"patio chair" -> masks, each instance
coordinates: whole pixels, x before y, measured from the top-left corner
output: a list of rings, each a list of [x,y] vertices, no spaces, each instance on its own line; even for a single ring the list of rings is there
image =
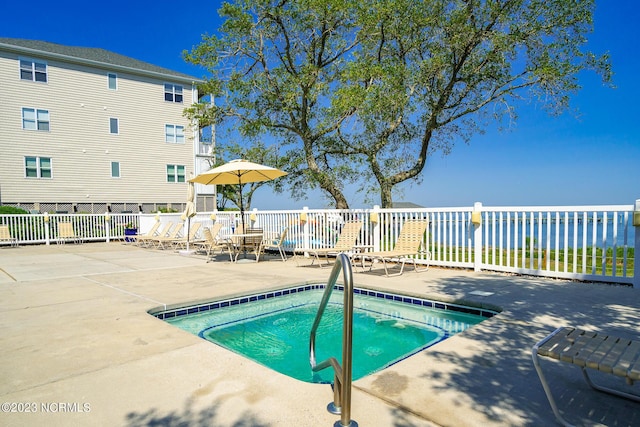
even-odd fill
[[[190,245],[195,243],[199,240],[202,241],[202,239],[197,239],[196,236],[200,230],[202,223],[200,222],[197,222],[190,224],[189,228],[188,241]],[[186,249],[187,243],[187,237],[181,237],[170,242],[172,246],[176,249],[182,248]]]
[[[262,251],[271,250],[277,250],[283,262],[287,261],[287,258],[283,248],[283,245],[286,239],[288,232],[288,227],[284,227],[278,237],[274,239],[267,239],[263,240],[262,245]]]
[[[75,233],[72,222],[58,222],[57,226],[58,228],[58,237],[57,244],[63,244],[67,242],[77,243],[81,243],[81,238]]]
[[[0,244],[4,244],[8,242],[11,247],[17,247],[18,243],[17,238],[12,237],[10,230],[8,225],[0,225]]]
[[[140,245],[141,243],[141,239],[143,240],[146,238],[148,238],[156,236],[161,223],[157,220],[152,227],[147,233],[134,235],[132,236],[126,236],[129,240],[128,242],[136,245]]]
[[[420,248],[428,223],[426,220],[409,220],[404,223],[392,250],[384,251],[356,253],[353,257],[362,259],[362,267],[364,271],[366,259],[371,261],[369,270],[370,272],[375,261],[382,261],[386,277],[401,275],[403,271],[406,261],[413,260],[414,271],[419,272],[425,271],[428,269],[431,256],[430,252],[426,251],[426,259],[427,263],[426,267],[419,269],[417,265],[415,256],[420,253]],[[391,262],[400,265],[399,273],[389,274],[387,262]]]
[[[194,245],[202,250],[206,251],[207,259],[207,263],[213,259],[212,255],[216,250],[220,250],[220,253],[227,249],[230,257],[230,261],[233,261],[233,249],[229,239],[224,239],[219,236],[221,230],[223,226],[223,224],[219,222],[215,222],[211,228],[204,228],[203,232],[204,240],[196,242]]]
[[[294,255],[297,259],[297,253],[307,253],[314,257],[311,266],[317,259],[319,267],[323,268],[329,265],[329,255],[344,252],[351,252],[354,248],[362,227],[362,221],[347,221],[344,225],[334,246],[326,248],[294,248]],[[319,256],[323,255],[327,264],[323,266]]]
[[[634,381],[640,380],[640,341],[617,337],[599,332],[591,332],[571,327],[560,327],[533,346],[532,353],[533,363],[551,407],[558,421],[565,426],[571,425],[561,416],[550,389],[544,376],[539,361],[539,356],[546,357],[579,366],[588,385],[596,390],[632,400],[640,403],[640,395],[628,393],[622,390],[605,387],[593,383],[587,372],[587,368],[624,378],[627,384],[633,385]]]
[[[152,238],[149,241],[155,248],[160,249],[165,249],[173,244],[171,243],[181,238],[182,231],[184,226],[184,222],[181,222],[175,226],[166,236],[160,236]]]
[[[160,237],[166,237],[174,226],[174,224],[172,221],[168,221],[160,231],[155,233],[155,234],[139,236],[137,237],[136,241],[139,246],[150,247],[153,243],[153,239]],[[160,224],[160,221],[155,224]]]

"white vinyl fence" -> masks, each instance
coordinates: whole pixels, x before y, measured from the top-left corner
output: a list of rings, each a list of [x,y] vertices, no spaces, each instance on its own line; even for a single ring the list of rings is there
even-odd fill
[[[430,252],[431,265],[493,271],[558,278],[628,284],[640,287],[640,267],[634,258],[640,249],[640,199],[634,205],[525,207],[490,207],[477,203],[473,207],[402,209],[358,209],[350,210],[310,209],[279,211],[245,211],[245,225],[263,228],[266,236],[276,238],[284,227],[289,229],[284,249],[290,252],[295,248],[332,247],[346,221],[361,221],[363,225],[357,245],[363,250],[391,250],[405,221],[413,219],[428,220],[428,226],[420,253],[416,255],[417,262],[426,263],[426,252]],[[57,223],[72,222],[75,233],[84,241],[124,240],[125,227],[133,226],[141,233],[148,231],[156,221],[181,223],[181,213],[171,214],[54,214],[0,215],[0,224],[8,225],[13,237],[21,244],[59,242]],[[229,236],[241,223],[239,211],[200,213],[190,219],[190,223],[201,222],[203,227],[209,227],[215,222],[223,223],[222,236]]]

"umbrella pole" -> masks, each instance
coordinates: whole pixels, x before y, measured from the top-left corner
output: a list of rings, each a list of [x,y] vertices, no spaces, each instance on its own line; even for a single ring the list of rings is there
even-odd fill
[[[242,196],[242,186],[241,179],[239,176],[239,192],[240,204],[241,224],[242,228],[241,229],[243,235],[246,234],[246,230],[245,226],[244,217],[243,203]],[[246,258],[246,238],[247,237],[243,236],[243,243],[242,247],[243,247],[244,258]]]
[[[243,202],[242,195],[242,185],[243,184],[239,183],[239,191],[240,205],[241,221],[242,229],[241,227],[242,233],[243,234],[247,233],[246,232],[244,218]]]
[[[190,247],[189,247],[190,225],[190,217],[187,217],[187,242],[186,247],[187,253],[189,253]]]

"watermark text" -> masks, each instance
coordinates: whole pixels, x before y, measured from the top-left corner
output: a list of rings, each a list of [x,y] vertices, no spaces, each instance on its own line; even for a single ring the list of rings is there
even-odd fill
[[[84,402],[4,402],[0,405],[2,413],[83,413],[87,413],[91,412],[91,407],[90,403]]]

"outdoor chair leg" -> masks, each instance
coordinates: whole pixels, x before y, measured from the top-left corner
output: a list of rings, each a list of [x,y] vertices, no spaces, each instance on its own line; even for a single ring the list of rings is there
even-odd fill
[[[329,266],[329,264],[328,255],[325,255],[326,265],[322,265],[322,261],[320,257],[317,252],[314,253],[314,257],[311,264],[309,265],[313,265],[317,259],[318,262],[318,266],[321,268],[325,268]]]
[[[382,257],[384,267],[385,269],[385,273],[387,277],[392,277],[399,276],[403,274],[404,267],[406,260],[406,258],[403,258],[400,264],[400,269],[398,273],[389,274],[388,271],[387,265],[386,264],[386,260],[383,258]]]
[[[429,262],[427,262],[426,266],[422,268],[418,268],[418,265],[414,257],[413,261],[414,267],[414,271],[417,273],[421,272],[426,271],[429,269]]]
[[[278,248],[282,261],[285,262],[287,261],[287,259],[283,249],[280,247],[278,247]]]
[[[565,420],[562,416],[557,406],[554,398],[549,387],[546,379],[543,373],[539,362],[539,358],[537,352],[537,346],[533,346],[532,355],[533,363],[542,385],[553,412],[557,419],[563,426],[568,427],[575,427]]]
[[[320,259],[318,259],[319,263],[320,264],[318,264],[320,268],[325,268],[329,267],[330,263],[329,262],[328,254],[325,253],[325,260],[326,264],[324,265],[323,266]]]
[[[624,392],[623,391],[610,388],[595,384],[589,376],[585,367],[581,367],[582,372],[586,382],[589,386],[595,390],[606,393],[625,398],[636,402],[640,402],[640,396]]]
[[[296,248],[294,250],[292,259],[296,262],[296,266],[301,266],[301,259],[305,259],[305,250],[303,249]],[[315,261],[315,256],[311,255],[312,261],[310,265],[313,265]]]

